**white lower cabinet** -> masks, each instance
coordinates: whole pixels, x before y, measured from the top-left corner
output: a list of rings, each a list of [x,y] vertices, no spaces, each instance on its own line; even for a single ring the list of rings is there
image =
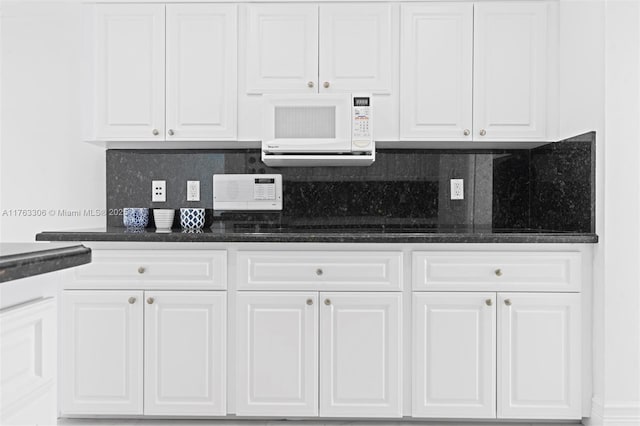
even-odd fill
[[[413,297],[413,378],[413,408],[412,413],[414,417],[496,418],[496,324],[495,293],[461,293],[416,293]]]
[[[237,299],[237,352],[236,415],[265,416],[269,415],[288,416],[359,417],[401,417],[401,386],[402,380],[401,347],[401,293],[245,292],[239,292]]]
[[[516,419],[581,419],[581,311],[580,294],[510,293],[498,293],[498,417]]]
[[[225,383],[226,319],[226,293],[198,291],[185,292],[163,291],[80,291],[64,291],[62,320],[63,348],[62,352],[64,377],[61,402],[62,414],[120,414],[226,415]]]
[[[482,293],[436,292],[432,293],[413,293],[414,372],[412,416],[417,417],[528,419],[581,419],[581,332],[580,293]]]

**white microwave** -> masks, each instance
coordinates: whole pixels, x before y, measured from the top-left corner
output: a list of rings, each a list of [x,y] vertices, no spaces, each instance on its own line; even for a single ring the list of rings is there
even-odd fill
[[[375,161],[375,145],[373,134],[371,95],[347,94],[279,95],[264,95],[262,154],[263,162],[271,166],[340,165],[369,165]]]

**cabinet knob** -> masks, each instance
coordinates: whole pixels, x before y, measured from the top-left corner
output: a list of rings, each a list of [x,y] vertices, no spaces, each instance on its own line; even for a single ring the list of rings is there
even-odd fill
[[[146,271],[144,267],[140,266],[137,271],[138,271],[139,274],[143,274]]]
[[[310,306],[313,305],[313,299],[307,299],[306,302],[306,304]]]
[[[314,83],[313,81],[309,81],[307,84],[307,85],[309,88],[313,88],[314,87]]]
[[[324,88],[328,88],[330,87],[330,83],[328,82],[324,82],[323,85]]]
[[[171,136],[175,135],[174,134],[174,131],[171,129],[168,130],[168,135]]]
[[[468,136],[470,135],[470,131],[469,129],[465,129],[463,132],[464,136]]]
[[[331,305],[331,300],[329,299],[325,299],[324,304],[328,306]]]
[[[479,133],[481,135],[479,136],[484,136],[486,135],[486,131],[485,129],[481,129]]]
[[[316,271],[316,275],[321,276],[323,275],[323,270],[320,268],[319,267]]]
[[[153,297],[149,297],[147,300],[148,305],[149,304],[153,304],[154,303],[154,299]]]
[[[136,298],[134,297],[130,297],[128,300],[129,304],[134,304],[136,302]]]
[[[493,302],[492,304],[492,299],[487,299],[486,298],[485,303],[488,306],[492,306]]]
[[[152,134],[155,136],[159,135],[159,131],[157,129],[153,129]]]
[[[505,299],[504,303],[505,303],[506,306],[511,306],[512,304],[511,300],[509,299]]]
[[[499,267],[498,269],[497,269],[493,272],[495,272],[495,275],[499,277],[503,275],[503,273]]]

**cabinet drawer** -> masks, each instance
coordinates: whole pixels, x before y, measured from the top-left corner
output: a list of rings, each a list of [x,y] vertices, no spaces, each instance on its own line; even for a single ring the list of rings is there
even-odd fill
[[[414,252],[412,260],[412,281],[414,290],[467,290],[498,291],[579,291],[581,279],[581,253],[577,252],[456,252]]]
[[[255,289],[272,290],[298,289],[303,290],[352,290],[389,291],[402,289],[402,253],[396,252],[323,252],[313,251],[305,252],[283,251],[269,252],[247,251],[238,253],[237,268],[238,289],[243,290]]]
[[[65,284],[65,288],[102,288],[115,289],[119,288],[158,289],[225,289],[227,280],[226,265],[227,256],[226,251],[185,250],[94,250],[92,254],[92,263],[75,269],[72,273],[73,279]]]

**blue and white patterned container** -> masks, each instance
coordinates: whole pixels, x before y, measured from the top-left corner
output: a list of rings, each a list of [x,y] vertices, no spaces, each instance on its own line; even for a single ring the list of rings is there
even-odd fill
[[[205,218],[205,208],[180,208],[180,223],[182,228],[187,229],[199,229],[204,226]]]
[[[123,208],[123,221],[124,225],[128,228],[143,228],[148,225],[149,215],[149,208]]]

